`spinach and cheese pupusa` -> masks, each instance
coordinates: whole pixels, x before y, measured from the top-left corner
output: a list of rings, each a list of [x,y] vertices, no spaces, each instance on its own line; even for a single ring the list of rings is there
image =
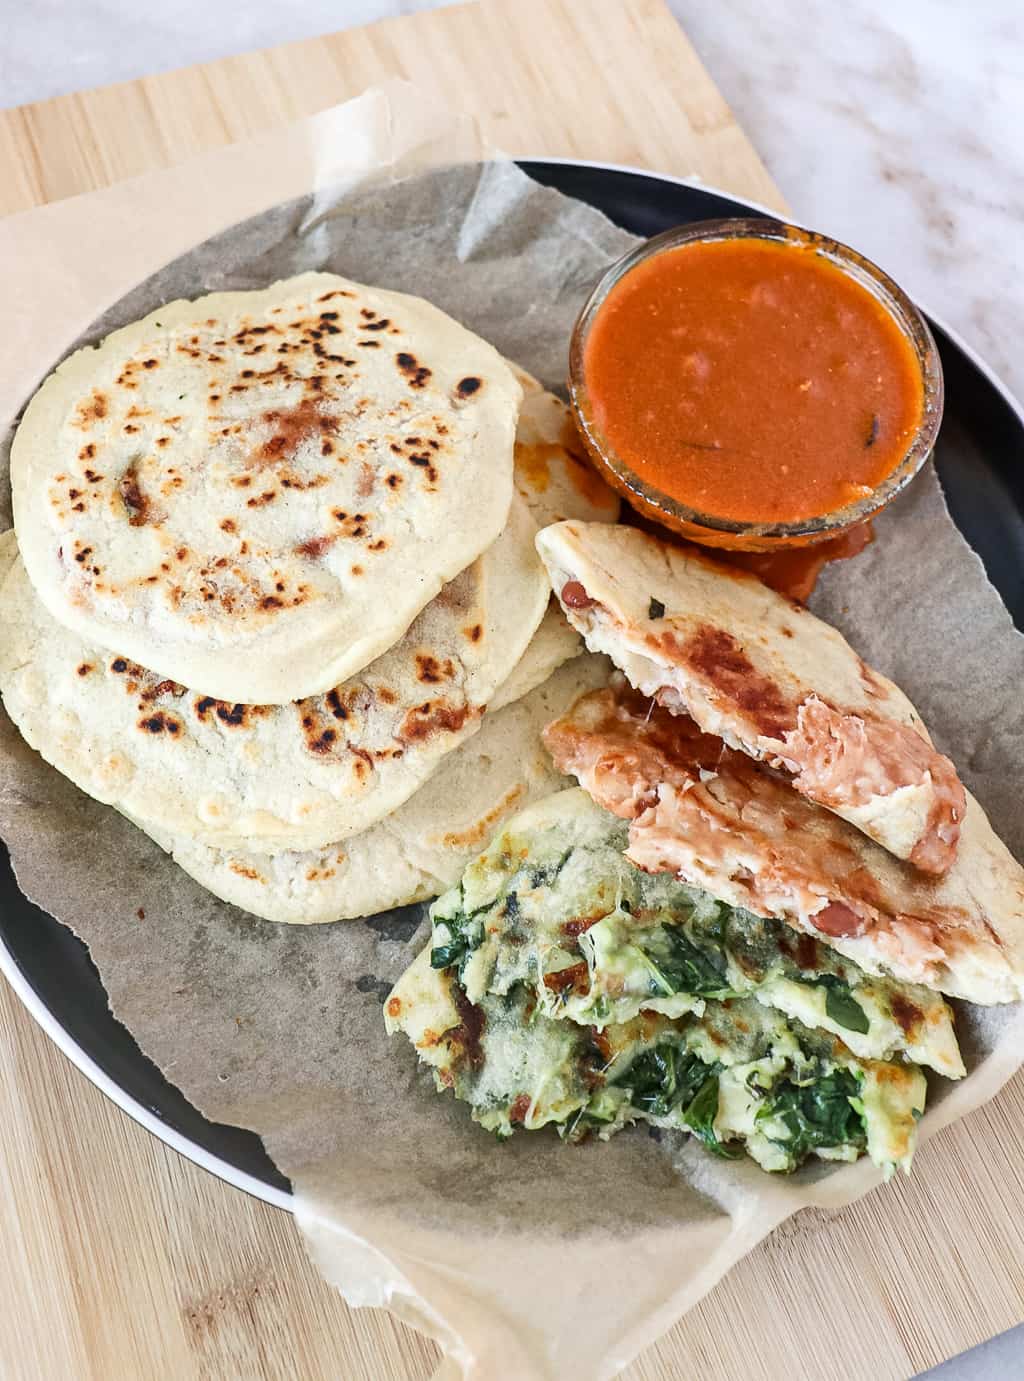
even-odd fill
[[[718,1155],[748,1153],[767,1170],[792,1171],[810,1154],[827,1159],[855,1159],[865,1150],[879,1165],[908,1167],[925,1098],[922,1063],[954,1079],[964,1072],[949,1009],[941,997],[911,985],[868,975],[812,938],[795,936],[783,925],[726,905],[665,875],[646,875],[625,859],[626,826],[577,789],[544,800],[514,819],[431,910],[432,939],[395,987],[385,1007],[387,1029],[407,1034],[438,1085],[470,1104],[474,1120],[502,1136],[552,1123],[572,1141],[590,1133],[605,1138],[635,1120],[690,1132]]]
[[[629,1020],[643,1010],[674,1017],[703,1010],[706,999],[744,995],[840,1038],[855,1055],[876,1060],[902,1055],[954,1079],[964,1074],[950,1009],[941,996],[919,986],[870,975],[811,936],[794,934],[784,923],[726,905],[666,874],[646,874],[624,857],[628,826],[577,788],[550,797],[517,816],[467,869],[460,884],[441,897],[432,908],[434,964],[441,968],[453,963],[470,1002],[478,1002],[485,993],[505,994],[516,981],[528,984],[544,1014],[600,1027]]]
[[[543,1015],[526,984],[516,983],[503,995],[488,994],[472,1005],[454,972],[431,967],[429,947],[424,949],[394,988],[385,1006],[387,1030],[406,1032],[438,1086],[470,1104],[472,1119],[503,1139],[519,1128],[533,1131],[552,1123],[570,1141],[594,1134],[605,1139],[636,1120],[693,1134],[711,1153],[728,1158],[746,1152],[765,1170],[792,1172],[811,1154],[823,1159],[853,1161],[866,1151],[884,1169],[909,1168],[926,1091],[923,1073],[914,1064],[859,1060],[835,1037],[811,1031],[750,999],[708,1000],[703,1013],[675,1019],[649,1012],[602,1030]]]

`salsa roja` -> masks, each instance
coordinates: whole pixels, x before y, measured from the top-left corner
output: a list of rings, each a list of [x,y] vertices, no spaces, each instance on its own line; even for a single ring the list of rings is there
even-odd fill
[[[657,253],[634,266],[611,288],[592,321],[583,351],[583,375],[590,412],[614,451],[642,481],[700,514],[755,524],[794,523],[832,513],[871,493],[901,462],[922,423],[925,383],[913,344],[885,305],[848,273],[806,243],[744,236],[694,242]]]

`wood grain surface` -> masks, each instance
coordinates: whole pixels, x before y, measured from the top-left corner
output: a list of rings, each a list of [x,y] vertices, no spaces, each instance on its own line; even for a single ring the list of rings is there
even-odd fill
[[[84,1079],[34,1025],[7,987],[0,984],[0,1374],[4,1381],[153,1381],[426,1379],[438,1361],[435,1347],[379,1311],[350,1311],[309,1265],[290,1217],[223,1185],[141,1130]],[[780,194],[661,0],[484,0],[0,113],[0,213],[14,212],[96,188],[279,125],[344,100],[389,75],[410,77],[479,117],[488,136],[510,153],[606,160],[691,176],[782,209]],[[895,1182],[840,1215],[805,1213],[780,1230],[626,1373],[631,1381],[688,1377],[820,1381],[903,1378],[1024,1318],[1024,1184],[1018,1147],[1024,1122],[1024,1083],[1019,1078],[993,1103],[921,1150],[912,1180]]]

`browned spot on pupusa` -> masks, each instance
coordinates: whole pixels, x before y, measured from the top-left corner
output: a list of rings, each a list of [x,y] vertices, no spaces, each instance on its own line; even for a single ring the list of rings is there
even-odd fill
[[[133,697],[148,690],[157,684],[157,678],[149,671],[140,665],[121,656],[115,656],[109,664],[109,671],[125,679],[120,683],[126,694]],[[144,709],[153,696],[140,700],[139,709]]]
[[[913,1038],[914,1033],[920,1027],[924,1020],[924,1013],[907,997],[899,993],[894,993],[890,998],[890,1008],[893,1018],[908,1038]]]
[[[363,318],[360,329],[371,332],[387,330],[391,324],[390,320],[385,317],[378,317],[374,310],[367,308],[362,308],[359,315]]]
[[[484,1057],[483,1053],[482,1042],[486,1019],[483,1009],[469,1002],[464,990],[459,983],[452,983],[451,992],[461,1023],[448,1034],[449,1044],[461,1047],[465,1059],[471,1068],[478,1069],[482,1066]]]
[[[352,765],[354,773],[361,781],[367,778],[374,768],[374,756],[367,750],[349,743],[348,749],[353,759]],[[376,756],[384,759],[388,756],[387,752],[383,751]]]
[[[671,630],[646,635],[646,642],[699,675],[714,691],[719,699],[729,701],[748,718],[760,734],[780,739],[796,724],[796,709],[775,681],[757,670],[738,641],[726,630],[710,624],[702,624],[686,638],[680,638]]]
[[[481,710],[466,704],[454,705],[443,698],[425,702],[408,710],[396,737],[402,743],[408,745],[425,741],[438,734],[458,733],[470,719],[479,716]]]
[[[888,699],[890,694],[889,690],[882,678],[858,656],[857,661],[861,681],[867,696],[871,698]]]
[[[419,390],[424,388],[432,375],[432,371],[427,367],[419,363],[415,356],[408,352],[398,352],[395,357],[399,371],[403,374],[411,388]]]
[[[422,471],[430,485],[436,484],[439,473],[429,454],[412,454],[408,457],[411,464]]]
[[[108,401],[106,395],[98,389],[93,389],[89,399],[79,404],[76,415],[75,423],[78,427],[87,429],[95,422],[105,419],[108,414]]]
[[[328,755],[343,743],[338,728],[324,719],[315,700],[299,703],[301,726],[306,749],[317,756]]]
[[[324,699],[328,709],[335,719],[345,721],[350,718],[350,710],[342,696],[340,689],[336,687],[327,692]]]
[[[229,866],[232,872],[249,880],[262,882],[264,880],[255,868],[242,864],[236,860],[231,860]]]
[[[147,524],[152,518],[150,501],[142,490],[138,472],[138,461],[132,461],[123,473],[118,487],[128,518],[130,526],[137,527]]]
[[[454,674],[454,666],[451,660],[447,659],[442,662],[432,655],[421,653],[416,655],[416,671],[417,679],[425,684],[436,684],[445,679],[450,679]]]
[[[183,727],[181,721],[174,716],[161,709],[152,714],[145,716],[138,721],[138,728],[149,734],[156,735],[166,734],[173,738],[180,735]]]
[[[321,535],[308,539],[301,543],[295,548],[296,554],[311,559],[317,559],[326,554],[336,539],[336,535]]]
[[[328,436],[336,429],[332,420],[323,414],[319,400],[305,396],[293,408],[268,410],[262,414],[262,421],[273,428],[272,434],[248,459],[249,468],[259,469],[276,465],[293,457],[300,446],[311,438]]]
[[[227,703],[205,695],[194,699],[192,710],[197,719],[204,723],[218,722],[228,728],[251,729],[257,720],[270,714],[274,707],[253,704]]]
[[[360,467],[360,472],[355,487],[355,496],[360,499],[366,499],[371,495],[375,487],[376,479],[374,469],[369,463],[363,462]]]
[[[465,401],[478,395],[483,388],[483,380],[477,376],[467,376],[458,381],[455,387],[455,395],[458,400]]]
[[[332,517],[340,526],[341,530],[338,536],[348,539],[361,539],[367,537],[369,532],[367,513],[359,512],[350,515],[346,510],[336,509],[332,513]]]
[[[179,697],[184,693],[185,687],[170,679],[163,679],[152,684],[142,691],[140,697],[140,709],[164,695]]]
[[[442,842],[446,848],[461,849],[483,847],[492,836],[495,826],[501,817],[510,811],[524,795],[526,789],[521,783],[507,791],[499,802],[477,819],[467,831],[445,833]]]

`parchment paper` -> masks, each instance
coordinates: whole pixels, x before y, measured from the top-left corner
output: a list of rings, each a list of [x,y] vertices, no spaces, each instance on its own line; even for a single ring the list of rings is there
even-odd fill
[[[353,1304],[383,1304],[440,1340],[467,1377],[612,1377],[782,1219],[803,1206],[841,1207],[880,1181],[872,1166],[812,1167],[789,1179],[770,1177],[748,1163],[717,1162],[680,1137],[634,1130],[608,1143],[571,1148],[542,1133],[500,1146],[449,1098],[438,1098],[407,1042],[383,1035],[380,1001],[426,937],[422,907],[361,922],[297,929],[260,922],[210,897],[118,814],[86,798],[29,750],[4,716],[0,722],[0,826],[24,892],[87,941],[117,1015],[164,1072],[210,1118],[254,1128],[295,1186],[297,1215],[315,1261]],[[302,269],[323,268],[430,297],[552,386],[562,385],[569,329],[591,281],[633,241],[592,210],[535,185],[508,162],[486,162],[473,130],[398,82],[278,135],[0,224],[0,286],[16,329],[0,337],[0,416],[6,425],[75,338],[91,340],[174,296],[262,284]],[[901,682],[1015,853],[1024,852],[1018,784],[1024,774],[1024,642],[947,514],[935,474],[928,470],[879,523],[875,547],[828,572],[815,603],[872,663]],[[1024,1023],[1018,1009],[962,1009],[958,1028],[971,1075],[960,1085],[934,1084],[923,1136],[990,1098],[1018,1067]]]

